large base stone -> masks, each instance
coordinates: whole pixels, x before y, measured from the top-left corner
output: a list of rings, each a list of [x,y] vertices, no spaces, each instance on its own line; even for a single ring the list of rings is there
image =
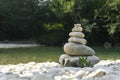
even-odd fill
[[[82,66],[80,64],[80,58],[82,57],[86,58],[87,61],[89,61],[91,66],[92,66],[100,61],[100,59],[96,56],[95,55],[89,56],[70,56],[66,54],[64,54],[60,56],[59,60],[60,64],[64,65],[65,66],[71,66],[76,67],[74,66],[78,67]]]

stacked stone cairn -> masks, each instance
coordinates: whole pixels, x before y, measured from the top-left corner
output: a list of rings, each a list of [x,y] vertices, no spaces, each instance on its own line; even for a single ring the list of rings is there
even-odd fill
[[[72,32],[69,33],[70,38],[68,40],[68,44],[67,42],[64,46],[64,50],[65,54],[62,54],[59,59],[60,64],[64,65],[65,66],[74,66],[72,67],[76,66],[79,67],[80,65],[80,58],[85,58],[88,62],[89,60],[89,62],[92,66],[100,61],[100,59],[96,56],[95,55],[95,51],[91,48],[87,46],[86,47],[87,41],[85,38],[84,40],[85,34],[81,32],[84,30],[82,29],[81,24],[74,24],[74,27],[72,28]]]

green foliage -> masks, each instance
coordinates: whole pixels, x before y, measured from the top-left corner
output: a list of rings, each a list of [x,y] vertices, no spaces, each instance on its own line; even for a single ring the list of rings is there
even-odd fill
[[[79,57],[79,66],[83,68],[84,67],[90,67],[91,65],[90,61],[88,61],[86,57]]]
[[[108,30],[107,30],[110,35],[111,33],[111,35],[115,33],[117,31],[117,27],[119,27],[120,26],[119,22],[120,18],[119,16],[120,16],[119,12],[120,13],[119,11],[120,9],[119,5],[120,7],[120,0],[107,0],[106,5],[105,3],[104,7],[100,8],[102,9],[96,10],[96,15],[95,19],[98,19],[102,22],[104,23],[102,24],[104,27],[108,27]]]
[[[52,24],[44,24],[45,29],[49,31],[50,30],[63,29],[64,29],[63,26],[63,24],[59,23],[56,23]]]
[[[90,62],[91,61],[88,61],[86,57],[79,57],[79,62],[70,62],[69,58],[67,61],[67,59],[62,61],[62,65],[65,66],[80,67],[83,67],[81,68],[85,67],[89,67],[92,66]]]
[[[46,38],[51,38],[48,36],[53,36],[51,37],[55,36],[51,33],[51,35],[47,35],[47,32],[54,31],[56,30],[56,35],[60,35],[62,32],[62,36],[65,37],[69,37],[65,34],[68,34],[75,23],[81,23],[85,33],[86,33],[86,37],[88,40],[88,42],[91,42],[97,44],[102,44],[107,41],[109,41],[113,43],[118,42],[120,41],[120,0],[44,0],[0,0],[0,36],[2,37],[0,40],[17,40],[32,39],[38,41],[42,39],[48,40],[50,40]],[[59,39],[64,41],[67,39],[63,38],[55,37],[56,41],[57,44],[61,44],[59,43],[63,41],[59,41]],[[48,37],[44,38],[40,35],[44,35]],[[46,44],[47,41],[41,40]],[[61,33],[59,32],[62,31]]]
[[[70,9],[72,9],[74,4],[74,0],[51,0],[50,3],[51,10],[55,13],[57,17],[62,18],[63,18],[64,14],[68,12],[69,12],[73,11]]]
[[[38,9],[38,7],[36,3],[37,3],[37,0],[12,0],[11,1],[7,0],[1,0],[0,3],[1,3],[0,8],[0,13],[1,11],[0,15],[2,18],[1,22],[0,23],[1,28],[0,31],[7,35],[6,39],[21,39],[28,38],[32,37],[33,33],[33,25],[38,24],[34,21],[37,19],[36,16]]]
[[[76,15],[76,17],[78,16],[78,22],[81,22],[83,26],[85,31],[88,35],[86,36],[90,41],[87,42],[94,42],[101,43],[99,44],[106,42],[104,41],[109,41],[113,43],[115,42],[119,42],[119,39],[120,35],[116,35],[120,33],[119,25],[120,27],[119,21],[120,23],[120,19],[119,15],[120,16],[119,12],[120,6],[119,8],[120,4],[120,0],[103,0],[105,1],[101,0],[75,0],[74,12],[79,15]],[[105,36],[107,37],[102,37]]]
[[[118,35],[120,31],[119,27],[120,25],[119,21],[120,23],[120,11],[119,13],[120,9],[120,6],[119,8],[120,4],[120,0],[107,0],[106,4],[100,9],[98,10],[96,10],[96,16],[98,16],[94,19],[96,23],[99,27],[100,30],[100,27],[104,27],[102,28],[105,29],[109,36],[109,42],[112,38],[112,43],[116,44],[113,42],[119,42],[119,40],[120,34],[119,36],[115,34],[117,33]]]

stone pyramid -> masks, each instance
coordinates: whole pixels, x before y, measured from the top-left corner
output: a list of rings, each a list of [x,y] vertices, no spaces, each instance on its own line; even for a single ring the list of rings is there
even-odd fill
[[[79,61],[80,57],[85,57],[87,61],[88,60],[91,64],[92,65],[93,65],[99,62],[99,58],[96,56],[95,55],[95,51],[91,48],[87,46],[86,47],[87,41],[85,38],[84,40],[85,34],[81,32],[84,30],[82,29],[81,24],[74,24],[74,27],[72,28],[72,32],[69,33],[70,38],[68,40],[68,44],[67,42],[64,46],[64,52],[67,54],[62,54],[59,59],[59,62],[64,65],[66,66],[66,64],[64,63],[69,62],[71,64],[75,64],[76,66],[80,66]]]

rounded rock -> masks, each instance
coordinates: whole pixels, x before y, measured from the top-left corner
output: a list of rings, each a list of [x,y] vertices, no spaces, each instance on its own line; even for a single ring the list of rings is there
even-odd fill
[[[87,59],[88,60],[90,61],[92,65],[93,65],[99,62],[100,61],[99,57],[98,57],[94,55],[92,56],[88,56]]]
[[[64,62],[62,61],[66,61],[64,60],[70,57],[70,56],[66,54],[62,54],[59,59],[59,62],[64,65]]]
[[[77,37],[84,38],[86,36],[81,32],[73,32],[69,33],[69,36],[73,37]]]
[[[83,44],[87,44],[87,40],[85,39],[74,37],[72,37],[67,40],[70,42]]]
[[[81,24],[74,24],[75,27],[81,27]]]
[[[70,55],[88,55],[86,56],[90,55],[94,55],[95,53],[95,51],[91,48],[87,46],[82,44],[70,43],[66,43],[64,46],[64,52]]]
[[[83,31],[83,28],[78,26],[72,28],[72,32],[79,32]]]
[[[76,66],[80,66],[79,62],[80,60],[79,60],[81,57],[86,57],[86,59],[87,61],[90,61],[91,66],[97,64],[101,60],[97,56],[93,55],[92,56],[71,56],[67,54],[64,54],[60,56],[59,60],[60,64],[63,64],[64,66],[73,66],[74,67],[74,65],[72,65],[72,64],[75,64]],[[65,63],[65,62],[68,62],[68,63]],[[68,64],[71,64],[71,65],[68,65]],[[64,64],[63,61],[64,61]],[[68,61],[69,61],[69,62]]]

